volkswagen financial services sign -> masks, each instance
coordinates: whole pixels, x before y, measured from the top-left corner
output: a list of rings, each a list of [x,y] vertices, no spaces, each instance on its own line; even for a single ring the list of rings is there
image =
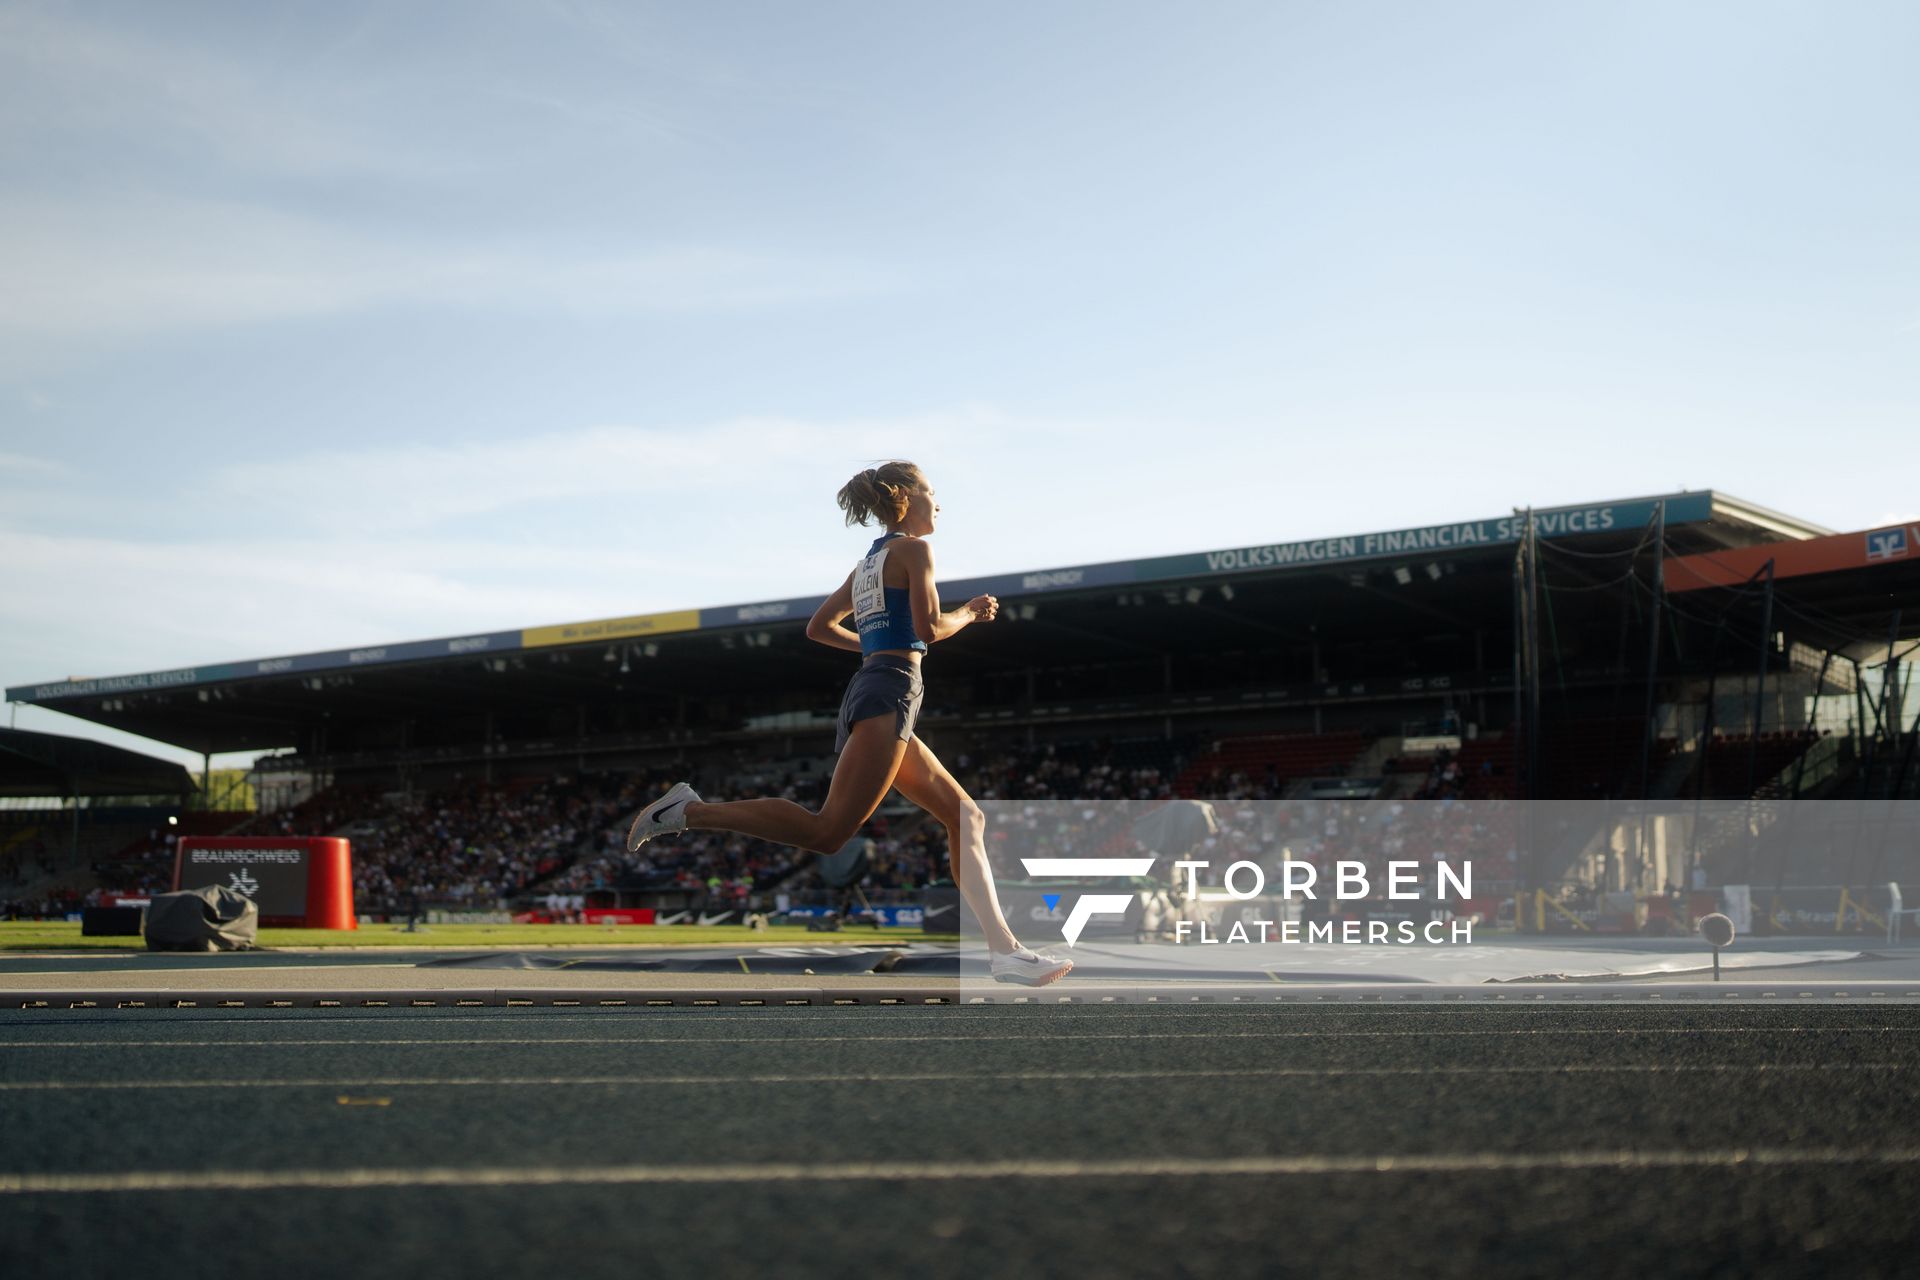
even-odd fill
[[[219,886],[232,889],[255,901],[263,924],[350,929],[357,926],[352,907],[349,841],[330,837],[187,837],[177,844],[174,890]]]

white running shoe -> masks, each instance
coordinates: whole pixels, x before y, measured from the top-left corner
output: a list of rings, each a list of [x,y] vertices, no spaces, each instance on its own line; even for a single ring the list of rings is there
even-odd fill
[[[990,967],[993,980],[1031,986],[1041,986],[1053,982],[1066,974],[1073,966],[1072,961],[1048,954],[1036,952],[1022,944],[1012,952],[993,955]]]
[[[685,807],[688,802],[698,802],[702,800],[687,782],[681,782],[674,785],[658,800],[637,815],[630,829],[627,840],[627,851],[637,851],[645,842],[657,836],[685,831]]]

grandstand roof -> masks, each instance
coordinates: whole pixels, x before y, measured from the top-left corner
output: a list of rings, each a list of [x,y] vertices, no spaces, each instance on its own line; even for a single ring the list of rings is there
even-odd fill
[[[190,774],[177,764],[92,740],[11,729],[0,729],[0,795],[12,797],[76,796],[183,795],[196,789]]]
[[[1770,570],[1784,609],[1794,613],[1804,640],[1827,650],[1859,657],[1885,644],[1920,635],[1920,522],[1797,540],[1765,542],[1666,558],[1665,581],[1667,592],[1721,598],[1730,607],[1736,597],[1755,597],[1760,582]]]
[[[7,689],[8,700],[32,703],[207,752],[292,746],[299,730],[347,701],[397,718],[465,703],[531,711],[605,695],[612,665],[645,662],[648,681],[668,690],[722,686],[745,693],[778,691],[797,671],[844,672],[847,656],[804,643],[786,644],[825,597],[815,596],[673,611],[103,678],[79,678]],[[1508,608],[1510,550],[1524,533],[1526,511],[1439,525],[944,581],[941,594],[950,602],[989,592],[1003,600],[1002,619],[1021,623],[941,657],[944,672],[962,673],[972,664],[1003,668],[1053,660],[1073,646],[1104,655],[1156,655],[1177,638],[1196,647],[1231,648],[1255,631],[1304,635],[1311,627],[1287,619],[1328,618],[1355,634],[1426,618],[1455,625]],[[1822,527],[1713,491],[1696,491],[1533,510],[1541,538],[1609,551],[1633,548],[1663,505],[1670,549],[1691,553],[1828,534]],[[1242,593],[1240,605],[1183,608],[1175,623],[1159,604],[1199,604],[1199,594],[1221,587]],[[782,662],[740,663],[721,649],[770,646],[778,637]]]

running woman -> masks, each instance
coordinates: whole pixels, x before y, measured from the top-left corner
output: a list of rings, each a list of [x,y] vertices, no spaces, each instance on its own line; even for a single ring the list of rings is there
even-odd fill
[[[920,662],[929,645],[997,616],[997,599],[985,594],[941,613],[930,544],[940,508],[920,469],[910,462],[890,461],[854,476],[836,495],[848,525],[878,522],[886,531],[812,617],[806,634],[819,643],[864,655],[847,689],[838,715],[835,751],[839,755],[826,800],[818,813],[781,797],[706,803],[687,782],[678,783],[636,817],[627,840],[630,851],[658,836],[690,829],[734,832],[826,855],[848,843],[893,787],[946,826],[952,875],[986,937],[994,979],[1039,987],[1069,972],[1071,961],[1025,948],[1015,939],[999,906],[985,847],[983,812],[914,731],[923,696]],[[843,625],[851,612],[857,630]]]

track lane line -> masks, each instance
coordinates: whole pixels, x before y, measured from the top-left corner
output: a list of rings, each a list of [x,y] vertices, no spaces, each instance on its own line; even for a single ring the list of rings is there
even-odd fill
[[[1914,1070],[1912,1062],[1850,1062],[1833,1064],[1582,1064],[1527,1066],[1444,1066],[1325,1068],[1261,1068],[1202,1070],[1039,1071],[1007,1072],[988,1070],[929,1072],[650,1076],[646,1075],[560,1077],[410,1077],[187,1080],[47,1081],[0,1081],[0,1092],[69,1092],[323,1088],[498,1088],[592,1086],[681,1087],[758,1085],[907,1084],[1021,1081],[1091,1082],[1193,1079],[1223,1080],[1285,1078],[1320,1079],[1386,1077],[1576,1075],[1720,1075],[1799,1072],[1902,1073]]]
[[[1823,1167],[1850,1165],[1908,1165],[1920,1163],[1920,1148],[1863,1149],[1831,1148],[1736,1148],[1718,1152],[1606,1150],[1527,1154],[1492,1153],[1077,1160],[913,1161],[823,1165],[773,1162],[693,1165],[619,1165],[583,1167],[459,1167],[173,1171],[135,1171],[99,1174],[0,1173],[0,1195],[339,1190],[660,1184],[748,1184],[789,1182],[906,1181],[930,1182],[1011,1178],[1267,1177],[1361,1173],[1374,1175]]]
[[[0,1054],[18,1050],[96,1048],[182,1048],[367,1046],[616,1045],[697,1045],[720,1044],[765,1045],[820,1043],[887,1043],[902,1044],[999,1042],[1033,1044],[1042,1038],[1030,1035],[954,1035],[920,1035],[907,1040],[899,1036],[814,1036],[554,1037],[238,1039],[226,1040],[79,1040],[0,1043]],[[1058,1037],[1051,1043],[1157,1040],[1229,1040],[1461,1038],[1763,1034],[1803,1033],[1920,1035],[1920,1026],[1822,1027],[1782,1027],[1643,1028],[1398,1031],[1147,1032],[1084,1033]]]

